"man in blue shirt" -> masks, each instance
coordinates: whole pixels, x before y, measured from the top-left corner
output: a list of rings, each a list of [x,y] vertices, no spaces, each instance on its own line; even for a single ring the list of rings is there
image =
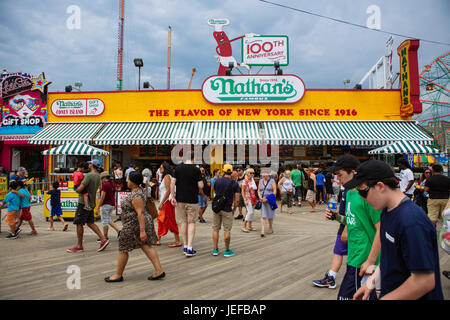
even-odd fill
[[[21,181],[25,182],[27,179],[25,175],[26,171],[26,169],[22,167],[20,167],[17,172],[17,174],[13,174],[10,178],[10,181]]]
[[[224,257],[230,257],[236,254],[234,251],[230,249],[230,240],[231,230],[233,223],[233,218],[232,205],[237,208],[241,191],[238,183],[231,179],[231,175],[233,171],[232,165],[226,164],[223,169],[224,173],[223,177],[219,178],[215,181],[214,188],[216,195],[221,195],[225,194],[226,202],[222,210],[217,213],[213,213],[213,243],[214,247],[212,255],[217,256],[219,253],[218,245],[219,231],[223,223],[224,228],[224,240],[225,246]]]
[[[417,299],[430,300],[443,300],[443,295],[441,286],[437,237],[435,228],[423,210],[415,204],[399,189],[397,180],[390,166],[379,160],[369,160],[360,165],[357,169],[353,179],[344,186],[348,188],[357,188],[361,196],[376,210],[383,209],[380,222],[381,251],[380,264],[375,273],[354,295],[354,299],[366,299],[374,288],[375,284],[379,279],[381,288],[380,299],[405,300]]]

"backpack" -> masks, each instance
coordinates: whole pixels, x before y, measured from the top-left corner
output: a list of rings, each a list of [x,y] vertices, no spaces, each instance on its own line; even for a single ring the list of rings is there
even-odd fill
[[[231,178],[231,182],[224,193],[219,195],[217,193],[216,195],[213,199],[212,204],[212,209],[214,213],[219,213],[225,206],[227,201],[227,197],[226,197],[230,192],[234,182]]]

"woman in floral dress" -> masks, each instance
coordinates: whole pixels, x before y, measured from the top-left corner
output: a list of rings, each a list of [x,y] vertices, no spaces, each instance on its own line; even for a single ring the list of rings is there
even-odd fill
[[[148,280],[155,280],[165,278],[165,273],[162,269],[157,251],[152,247],[152,243],[158,240],[154,227],[153,221],[149,213],[146,211],[145,206],[147,199],[147,195],[140,186],[143,184],[143,175],[139,172],[135,171],[130,173],[127,184],[131,192],[123,201],[121,205],[122,213],[121,218],[123,226],[119,240],[119,249],[116,273],[109,277],[105,278],[105,282],[119,282],[123,281],[123,273],[128,260],[128,253],[134,249],[141,248],[154,266],[155,272],[153,275],[148,277]]]

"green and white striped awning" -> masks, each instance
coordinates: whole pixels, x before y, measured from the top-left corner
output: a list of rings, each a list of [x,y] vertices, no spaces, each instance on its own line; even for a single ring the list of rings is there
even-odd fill
[[[41,153],[44,155],[109,155],[109,152],[77,141],[75,141],[53,148],[46,150]]]
[[[94,144],[101,145],[160,145],[164,144],[168,145],[181,144],[258,144],[262,142],[258,121],[192,121],[190,122],[132,122],[108,123],[94,139]]]
[[[30,144],[45,144],[58,145],[63,144],[69,142],[76,141],[84,143],[90,143],[92,139],[99,131],[104,125],[103,123],[49,123],[39,132],[35,135],[29,141]]]
[[[372,150],[367,153],[372,154],[404,154],[402,153],[411,154],[426,154],[437,153],[441,152],[438,149],[427,146],[421,145],[420,144],[404,140],[406,141],[399,141],[389,145]]]
[[[263,122],[264,141],[268,144],[291,145],[346,145],[375,146],[391,144],[397,141],[404,140],[413,141],[425,145],[431,144],[433,140],[417,125],[411,121],[280,121],[276,121]]]

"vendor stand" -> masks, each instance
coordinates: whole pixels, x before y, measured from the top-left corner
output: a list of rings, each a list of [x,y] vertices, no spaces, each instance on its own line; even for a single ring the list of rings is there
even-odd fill
[[[102,162],[102,157],[109,154],[107,151],[93,147],[89,145],[75,141],[54,148],[43,151],[41,154],[56,157],[56,161],[52,161],[55,165],[51,173],[49,173],[50,179],[50,184],[49,189],[54,181],[58,181],[60,183],[62,211],[63,213],[62,218],[74,218],[76,209],[78,204],[78,198],[79,194],[74,191],[73,181],[71,181],[71,177],[76,168],[78,163],[82,161],[87,161],[93,159],[97,159]],[[44,198],[44,217],[48,218],[51,211],[50,196],[45,191]],[[98,192],[96,202],[98,203],[99,199],[99,195]],[[99,214],[94,217],[98,218]]]

